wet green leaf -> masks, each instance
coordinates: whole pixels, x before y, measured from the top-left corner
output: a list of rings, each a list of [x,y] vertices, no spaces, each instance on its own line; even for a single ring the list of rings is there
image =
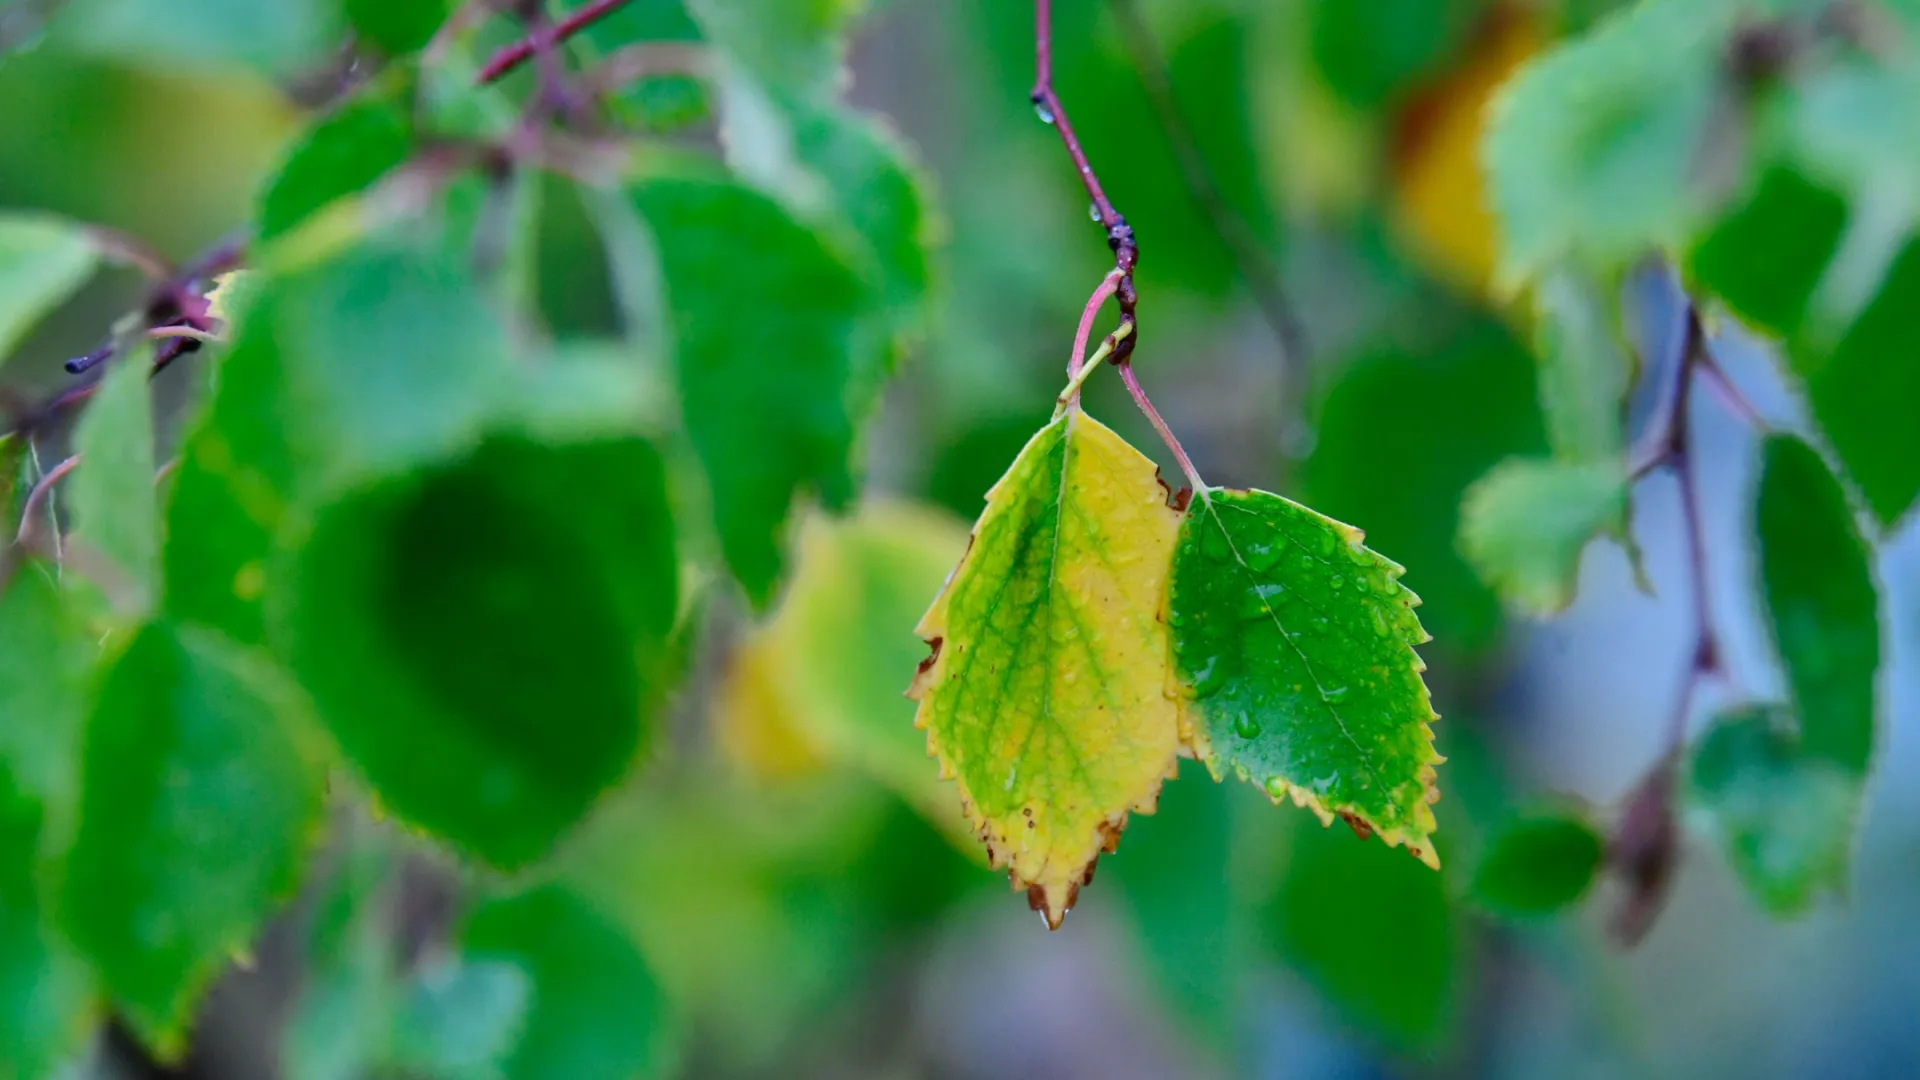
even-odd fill
[[[1605,853],[1605,841],[1585,814],[1576,811],[1548,810],[1519,815],[1501,823],[1490,836],[1469,888],[1474,901],[1486,909],[1508,916],[1548,915],[1577,902],[1585,894],[1599,872]]]
[[[1564,610],[1574,597],[1583,550],[1592,538],[1617,526],[1626,510],[1629,490],[1622,466],[1514,459],[1502,463],[1468,490],[1462,507],[1461,550],[1488,584],[1523,610],[1536,615],[1552,615]]]
[[[525,975],[530,994],[525,1023],[504,1071],[509,1080],[543,1080],[550,1077],[614,1080],[665,1074],[672,1055],[664,996],[649,964],[628,935],[567,888],[551,884],[513,897],[486,902],[468,917],[462,936],[468,955],[478,961],[503,961]]]
[[[40,319],[58,306],[91,277],[99,261],[98,253],[81,227],[53,217],[29,213],[15,212],[0,214],[0,365],[4,363],[19,343]]]
[[[1800,726],[1800,745],[1808,757],[1829,762],[1850,775],[1864,776],[1872,761],[1877,713],[1875,687],[1881,645],[1878,600],[1869,550],[1860,536],[1844,490],[1812,447],[1788,435],[1767,439],[1756,512],[1761,590]]]
[[[540,859],[630,765],[649,731],[666,688],[679,573],[661,459],[648,443],[633,437],[555,445],[499,436],[460,460],[369,486],[324,507],[274,589],[288,657],[342,748],[389,810],[492,865],[513,868]]]
[[[197,998],[236,950],[244,948],[276,905],[290,897],[320,821],[323,780],[304,734],[304,706],[297,691],[260,660],[201,632],[152,623],[136,633],[105,674],[88,721],[82,759],[83,790],[78,829],[59,888],[60,925],[93,967],[136,1032],[164,1058],[178,1057]]]
[[[1174,553],[1168,608],[1176,679],[1188,699],[1182,712],[1183,739],[1218,778],[1240,774],[1278,803],[1289,798],[1326,822],[1338,815],[1437,868],[1433,845],[1436,755],[1429,725],[1435,719],[1414,646],[1429,640],[1412,609],[1420,601],[1398,581],[1403,568],[1361,544],[1361,532],[1269,492],[1215,489],[1192,504]]]
[[[1792,915],[1806,910],[1823,891],[1843,891],[1861,799],[1862,776],[1805,752],[1795,719],[1782,708],[1754,707],[1719,716],[1695,746],[1691,767],[1692,794],[1721,838],[1732,866],[1756,901],[1774,915]]]

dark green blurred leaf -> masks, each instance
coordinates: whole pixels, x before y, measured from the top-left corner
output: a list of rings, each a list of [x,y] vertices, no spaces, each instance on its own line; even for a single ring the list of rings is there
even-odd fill
[[[75,436],[75,451],[82,456],[71,483],[75,555],[70,559],[75,568],[94,577],[122,612],[137,615],[145,611],[156,594],[160,553],[158,497],[155,490],[154,427],[149,387],[153,352],[144,343],[116,361],[81,420]]]
[[[1910,403],[1920,399],[1920,323],[1913,315],[1920,307],[1920,241],[1909,241],[1889,270],[1878,293],[1829,354],[1815,345],[1798,343],[1790,348],[1794,369],[1804,378],[1814,417],[1871,510],[1883,525],[1892,525],[1903,516],[1920,493],[1920,424],[1914,423]]]
[[[1583,550],[1591,538],[1617,526],[1626,510],[1629,490],[1623,469],[1617,464],[1583,464],[1509,458],[1476,483],[1466,492],[1461,511],[1460,549],[1485,582],[1522,610],[1544,616],[1563,611],[1574,598]]]
[[[565,887],[550,885],[516,896],[485,903],[468,918],[462,937],[467,953],[477,961],[504,961],[526,975],[531,1006],[505,1072],[511,1080],[545,1080],[556,1076],[586,1080],[628,1080],[665,1074],[671,1056],[663,993],[650,967],[629,936]]]
[[[74,798],[79,736],[86,707],[85,673],[99,652],[51,575],[52,571],[33,562],[17,568],[0,593],[0,718],[0,773],[6,774],[21,797],[56,809],[63,820]]]
[[[1694,749],[1691,772],[1692,792],[1724,842],[1729,860],[1758,904],[1778,916],[1805,911],[1822,891],[1843,890],[1861,796],[1861,775],[1805,753],[1792,716],[1780,708],[1754,707],[1718,717]]]
[[[1410,568],[1405,583],[1424,600],[1419,615],[1441,649],[1470,654],[1490,647],[1501,633],[1500,603],[1456,550],[1461,500],[1466,488],[1506,456],[1543,453],[1545,442],[1535,394],[1534,362],[1499,326],[1476,321],[1427,352],[1385,349],[1361,357],[1339,375],[1322,406],[1318,442],[1299,472],[1305,501],[1320,511],[1364,530],[1370,544]]]
[[[653,448],[637,437],[546,446],[516,438],[496,438],[460,461],[366,488],[321,509],[280,590],[288,656],[343,749],[391,811],[493,865],[517,868],[543,856],[632,762],[662,701],[679,574],[662,465]]]
[[[364,190],[407,159],[415,149],[410,120],[397,104],[381,95],[353,100],[321,119],[292,147],[260,197],[257,218],[257,238],[264,243],[280,237],[335,200]],[[379,0],[383,9],[393,9],[395,0]]]
[[[342,28],[334,0],[69,0],[50,22],[49,33],[55,43],[93,54],[164,69],[184,63],[249,67],[267,75],[293,75],[320,65],[339,41]]]
[[[1598,873],[1604,854],[1604,840],[1585,814],[1569,811],[1546,811],[1511,818],[1498,826],[1489,839],[1469,888],[1474,901],[1490,911],[1513,917],[1550,914],[1576,902],[1584,895]]]
[[[1780,336],[1797,332],[1814,291],[1840,243],[1849,213],[1842,198],[1789,166],[1776,165],[1765,170],[1748,199],[1728,212],[1694,247],[1687,266],[1694,283],[1727,304],[1737,316],[1755,327]]]
[[[258,642],[264,634],[260,605],[268,554],[286,511],[317,491],[441,458],[472,445],[511,387],[505,333],[485,306],[479,290],[459,259],[376,245],[348,252],[333,262],[262,282],[219,372],[218,388],[208,412],[189,435],[167,513],[169,541],[163,554],[168,610],[175,617],[216,627],[238,641]]]
[[[446,20],[453,6],[450,0],[344,0],[343,6],[349,24],[363,43],[372,44],[390,56],[403,56],[423,48]]]
[[[1247,978],[1255,964],[1248,947],[1252,940],[1251,899],[1233,864],[1233,788],[1214,782],[1197,766],[1188,765],[1184,779],[1164,786],[1154,814],[1134,816],[1129,822],[1122,851],[1102,864],[1124,895],[1156,994],[1213,1046],[1222,1050],[1230,1048]]]
[[[1801,728],[1801,746],[1810,758],[1827,761],[1850,774],[1863,777],[1871,763],[1876,724],[1875,683],[1881,644],[1877,594],[1869,550],[1859,535],[1845,492],[1813,448],[1794,437],[1777,436],[1767,439],[1756,514],[1762,592]]]
[[[1347,1022],[1400,1051],[1433,1051],[1451,1039],[1465,962],[1459,921],[1441,876],[1401,851],[1358,839],[1343,826],[1325,828],[1305,814],[1297,815],[1285,871],[1266,918],[1268,931],[1283,962],[1316,987]]]
[[[41,854],[44,814],[38,795],[16,789],[13,779],[0,761],[0,1074],[11,1080],[41,1080],[54,1074],[55,1069],[77,1053],[91,1013],[93,992],[88,971],[48,923],[42,901],[45,866]]]
[[[83,229],[59,219],[34,213],[9,212],[0,215],[0,366],[8,359],[16,346],[42,317],[60,305],[92,275],[100,257]]]
[[[304,737],[304,707],[297,692],[261,661],[198,631],[152,623],[136,633],[101,682],[85,736],[79,826],[60,887],[60,923],[144,1041],[166,1058],[179,1056],[196,999],[235,951],[247,947],[262,920],[292,891],[319,822],[323,780]]]
[[[1654,246],[1681,241],[1701,214],[1706,195],[1699,188],[1700,157],[1718,106],[1722,47],[1739,5],[1723,0],[1648,0],[1569,42],[1527,67],[1501,91],[1483,149],[1502,240],[1499,279],[1514,288],[1557,263],[1583,273],[1618,269]]]
[[[670,306],[670,328],[688,434],[709,476],[722,548],[728,565],[756,607],[770,604],[785,567],[784,540],[795,495],[812,487],[831,508],[845,505],[854,495],[848,460],[855,433],[848,402],[850,387],[870,384],[884,352],[873,325],[862,322],[875,298],[823,241],[766,197],[727,181],[657,173],[632,186],[632,199],[652,232]]]
[[[508,1074],[503,1070],[523,1034],[532,980],[514,963],[456,961],[432,964],[417,976],[410,996],[393,1020],[395,1029],[391,1060],[407,1075],[429,1076],[439,1080],[490,1080]],[[536,1072],[531,1075],[575,1075],[567,1072]]]
[[[1346,103],[1361,109],[1373,109],[1396,102],[1423,79],[1436,73],[1451,51],[1458,46],[1483,4],[1472,0],[1311,0],[1308,6],[1308,40],[1311,59],[1324,84]]]

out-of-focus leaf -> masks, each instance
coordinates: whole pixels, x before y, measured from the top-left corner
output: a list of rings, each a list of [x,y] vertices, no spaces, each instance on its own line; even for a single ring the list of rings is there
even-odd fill
[[[1909,241],[1889,270],[1877,294],[1829,353],[1809,343],[1791,346],[1793,368],[1804,378],[1815,420],[1840,457],[1847,475],[1857,484],[1869,508],[1883,525],[1892,525],[1904,515],[1920,493],[1920,424],[1915,424],[1906,403],[1920,399],[1920,325],[1912,316],[1920,302],[1920,241]]]
[[[468,918],[462,936],[467,951],[474,960],[506,962],[525,975],[529,992],[526,1019],[504,1071],[509,1080],[543,1080],[550,1077],[615,1080],[664,1074],[672,1056],[664,999],[656,976],[630,937],[566,887],[550,885],[483,905]]]
[[[31,564],[18,568],[0,591],[0,724],[0,1064],[0,1073],[23,1080],[40,1080],[77,1047],[91,999],[90,977],[49,922],[45,907],[48,854],[63,847],[71,828],[80,729],[85,709],[84,672],[95,650],[43,568]]]
[[[1500,824],[1489,838],[1469,888],[1474,902],[1495,913],[1521,917],[1550,914],[1579,901],[1594,880],[1604,858],[1604,840],[1586,815],[1575,811],[1545,811],[1516,816]]]
[[[795,101],[825,98],[837,89],[845,51],[844,35],[851,22],[865,9],[867,0],[686,0],[686,7],[709,38],[778,98]]]
[[[1860,536],[1844,490],[1812,447],[1788,435],[1766,440],[1756,515],[1762,592],[1800,727],[1800,747],[1809,758],[1825,761],[1858,778],[1870,767],[1876,727],[1875,682],[1881,646],[1877,593],[1868,549]]]
[[[458,461],[365,488],[322,509],[277,591],[289,658],[343,749],[392,812],[495,866],[519,867],[541,857],[627,769],[648,733],[666,688],[679,573],[662,463],[650,444],[634,437],[547,445],[502,436]]]
[[[1692,280],[1720,300],[1746,323],[1774,334],[1788,337],[1797,331],[1819,282],[1840,243],[1849,212],[1843,198],[1791,167],[1777,164],[1763,172],[1750,196],[1720,219],[1694,246],[1687,265]]]
[[[1265,921],[1272,943],[1283,962],[1308,981],[1347,1022],[1385,1043],[1406,1051],[1428,1051],[1446,1043],[1453,1030],[1465,963],[1458,917],[1441,876],[1380,845],[1355,843],[1342,829],[1326,829],[1301,816],[1293,831],[1285,869]]]
[[[299,693],[258,659],[201,632],[157,623],[141,629],[116,659],[99,688],[84,740],[79,825],[60,886],[60,923],[141,1037],[163,1057],[174,1058],[184,1049],[185,1028],[197,998],[235,950],[243,948],[275,905],[290,896],[320,817],[323,781],[302,731],[306,722]]]
[[[796,740],[773,755],[773,763],[806,764],[824,759],[859,768],[890,788],[943,829],[963,829],[953,799],[930,766],[926,735],[913,727],[914,706],[904,697],[905,677],[925,656],[925,648],[900,629],[915,622],[966,550],[968,533],[962,523],[941,513],[901,504],[874,504],[845,522],[816,517],[803,531],[795,577],[776,617],[746,649],[730,681],[748,683],[729,696],[729,710],[737,719],[779,717],[754,745],[762,751],[774,749],[766,738]],[[770,695],[756,710],[737,692]]]
[[[1341,100],[1359,109],[1374,109],[1391,103],[1439,68],[1460,41],[1483,5],[1475,0],[1313,0],[1307,6],[1309,56],[1322,80]]]
[[[1501,286],[1512,290],[1556,263],[1590,274],[1614,270],[1653,247],[1682,241],[1707,207],[1698,174],[1703,144],[1718,113],[1722,48],[1740,5],[1723,0],[1647,0],[1540,58],[1511,81],[1496,101],[1484,151],[1502,237]]]
[[[1468,490],[1463,503],[1460,548],[1485,582],[1523,610],[1543,617],[1563,611],[1573,599],[1583,551],[1591,538],[1617,526],[1627,506],[1628,487],[1623,468],[1617,464],[1577,464],[1568,462],[1512,459],[1502,463]]]
[[[668,294],[670,329],[688,434],[709,476],[723,554],[754,605],[769,607],[785,568],[784,535],[798,491],[812,487],[831,508],[845,505],[854,495],[848,460],[854,437],[854,419],[848,411],[849,386],[868,385],[886,350],[863,319],[874,299],[852,271],[815,235],[768,197],[728,181],[658,172],[631,187],[632,198],[651,230]]]
[[[1176,678],[1187,697],[1182,716],[1182,737],[1218,780],[1233,772],[1258,786],[1277,804],[1287,798],[1329,823],[1335,815],[1438,868],[1432,843],[1436,755],[1429,724],[1436,718],[1420,673],[1426,668],[1412,647],[1429,640],[1412,610],[1419,599],[1399,583],[1402,567],[1362,545],[1362,532],[1269,492],[1214,489],[1195,500],[1181,528],[1173,559],[1168,608]]]
[[[145,611],[156,594],[160,553],[160,514],[155,486],[154,427],[149,385],[152,362],[152,348],[142,345],[115,362],[96,397],[83,416],[75,436],[75,450],[82,458],[71,483],[75,543],[86,555],[75,559],[76,568],[99,577],[98,582],[124,612],[136,615]]]
[[[1861,775],[1806,753],[1792,716],[1777,708],[1754,707],[1718,717],[1693,750],[1691,790],[1725,845],[1729,861],[1758,904],[1778,916],[1805,911],[1821,892],[1843,890],[1861,796]]]
[[[451,0],[342,0],[347,20],[361,42],[374,45],[391,57],[403,56],[422,49],[447,19],[452,9]]]
[[[257,218],[257,236],[262,244],[280,237],[335,200],[362,191],[407,159],[415,148],[410,121],[399,106],[383,97],[372,96],[349,102],[319,121],[292,147],[260,196]],[[382,0],[383,10],[395,7],[389,0]]]
[[[417,976],[409,998],[393,1018],[394,1032],[389,1061],[406,1075],[430,1076],[438,1080],[493,1080],[504,1075],[568,1075],[622,1077],[634,1074],[613,1072],[509,1072],[506,1068],[516,1042],[524,1036],[532,979],[519,967],[509,962],[465,960],[432,964]]]
[[[287,511],[317,491],[449,456],[477,443],[483,428],[513,386],[503,331],[459,259],[373,244],[312,268],[261,281],[234,343],[220,364],[218,388],[208,412],[189,434],[167,511],[168,539],[163,555],[167,612],[178,619],[207,624],[244,643],[264,640],[262,598],[269,554]]]
[[[986,845],[991,865],[1008,868],[1010,879],[1057,928],[1103,849],[1113,851],[1130,811],[1152,809],[1162,781],[1176,773],[1177,708],[1168,695],[1170,658],[1160,614],[1180,522],[1150,461],[1075,405],[1037,433],[990,494],[967,553],[915,631],[933,648],[909,691],[921,703],[916,718],[945,773],[954,776],[967,814]]]
[[[119,60],[166,69],[183,63],[250,68],[265,75],[294,75],[323,64],[340,39],[341,23],[335,0],[70,0],[50,21],[49,38],[59,45]]]
[[[1466,488],[1506,456],[1543,453],[1545,444],[1535,393],[1533,361],[1503,330],[1481,323],[1426,353],[1387,349],[1359,358],[1338,376],[1322,408],[1318,442],[1299,470],[1304,500],[1332,518],[1363,523],[1373,544],[1414,568],[1409,584],[1425,601],[1422,621],[1443,649],[1467,655],[1490,647],[1501,633],[1500,604],[1456,548],[1461,500]]]
[[[1563,269],[1545,274],[1539,284],[1535,299],[1540,319],[1541,398],[1550,444],[1558,458],[1582,464],[1616,462],[1622,457],[1625,399],[1633,379],[1633,363],[1624,349],[1609,302],[1595,282]]]
[[[99,261],[98,252],[83,230],[71,223],[42,215],[16,212],[0,214],[0,365],[4,363],[22,339],[38,321],[80,287],[93,273]]]

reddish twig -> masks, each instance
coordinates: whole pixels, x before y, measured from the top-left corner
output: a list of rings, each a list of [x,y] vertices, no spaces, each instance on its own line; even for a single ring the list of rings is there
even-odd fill
[[[533,30],[524,38],[497,51],[476,77],[476,85],[488,85],[497,81],[546,49],[556,46],[627,5],[631,0],[593,0],[552,25],[550,34],[538,29]]]
[[[1029,98],[1042,121],[1056,128],[1091,201],[1096,218],[1106,233],[1109,247],[1113,251],[1118,279],[1115,291],[1120,308],[1122,325],[1130,328],[1129,334],[1118,337],[1110,362],[1123,366],[1130,358],[1139,335],[1136,319],[1137,296],[1132,276],[1138,259],[1138,249],[1133,230],[1108,198],[1073,129],[1065,109],[1053,86],[1051,35],[1051,0],[1035,0],[1036,26],[1036,82]]]

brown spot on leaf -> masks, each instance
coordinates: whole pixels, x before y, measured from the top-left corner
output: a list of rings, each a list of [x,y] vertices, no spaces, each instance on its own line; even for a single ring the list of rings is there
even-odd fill
[[[1370,824],[1358,816],[1349,812],[1342,811],[1338,814],[1361,840],[1372,838],[1374,831]],[[1415,850],[1414,854],[1418,857],[1419,853]]]

